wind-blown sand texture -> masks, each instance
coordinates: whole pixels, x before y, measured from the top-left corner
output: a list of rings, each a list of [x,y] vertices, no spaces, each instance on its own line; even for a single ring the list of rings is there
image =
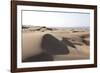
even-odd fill
[[[46,34],[50,34],[57,38],[59,40],[65,43],[68,48],[70,52],[69,54],[57,55],[53,55],[55,61],[58,60],[78,60],[85,59],[89,59],[90,55],[89,40],[89,30],[84,29],[86,28],[81,29],[77,28],[67,28],[69,29],[65,28],[67,29],[63,28],[51,28],[36,26],[30,26],[28,27],[24,26],[22,30],[22,58],[23,60],[27,58],[38,54],[42,52],[43,51],[41,47],[41,43],[42,37]],[[72,47],[71,47],[66,44],[66,40],[70,41],[75,47],[76,48]]]

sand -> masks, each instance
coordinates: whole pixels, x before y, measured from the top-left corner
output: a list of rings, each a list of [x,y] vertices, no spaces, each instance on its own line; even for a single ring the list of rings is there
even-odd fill
[[[73,28],[72,30],[72,28],[64,29],[59,29],[59,28],[55,30],[56,29],[52,30],[48,30],[47,28],[44,28],[40,30],[36,30],[35,26],[33,29],[33,26],[31,30],[31,28],[27,29],[23,29],[22,32],[22,58],[23,60],[31,56],[33,56],[42,52],[41,44],[41,40],[44,34],[51,34],[57,38],[57,39],[61,41],[63,37],[64,38],[68,38],[68,40],[70,40],[76,47],[77,48],[73,48],[68,46],[68,48],[70,52],[69,54],[59,55],[54,55],[54,60],[78,60],[85,59],[89,59],[90,55],[90,50],[89,45],[88,45],[83,42],[82,43],[82,39],[86,39],[88,38],[89,40],[89,31],[88,31],[84,29],[80,30],[82,29]],[[77,45],[77,43],[80,44],[82,45]]]

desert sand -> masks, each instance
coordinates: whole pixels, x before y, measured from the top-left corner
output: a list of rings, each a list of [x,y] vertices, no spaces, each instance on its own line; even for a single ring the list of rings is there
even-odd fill
[[[84,29],[86,28],[81,29],[75,28],[67,28],[69,29],[65,28],[67,29],[63,28],[51,28],[36,26],[31,26],[27,28],[24,27],[22,30],[22,60],[23,60],[31,56],[37,55],[38,54],[42,52],[41,44],[41,40],[44,34],[50,34],[54,36],[59,40],[62,41],[63,38],[67,40],[71,41],[76,48],[75,48],[68,46],[68,48],[70,52],[69,54],[59,55],[52,55],[54,56],[54,60],[56,61],[61,60],[77,60],[88,59],[90,58],[90,54],[89,41],[89,30]]]

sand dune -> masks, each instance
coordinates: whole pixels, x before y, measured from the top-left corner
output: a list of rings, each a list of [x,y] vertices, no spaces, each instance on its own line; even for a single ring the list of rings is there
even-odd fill
[[[74,28],[73,30],[71,29],[53,29],[55,30],[47,29],[46,27],[42,29],[38,28],[40,29],[38,31],[35,27],[31,29],[31,27],[27,29],[23,29],[22,32],[22,58],[23,60],[31,56],[36,55],[42,52],[43,51],[41,47],[41,40],[44,34],[50,34],[57,38],[58,40],[62,41],[63,38],[65,38],[73,43],[76,48],[71,47],[69,46],[68,48],[70,52],[69,54],[59,55],[52,55],[54,56],[54,60],[70,60],[89,59],[90,50],[89,45],[90,44],[85,44],[83,41],[83,39],[88,39],[88,40],[85,41],[89,42],[89,35],[89,31],[83,30],[81,32],[81,28],[80,30],[74,31]],[[76,27],[75,29],[76,30]],[[67,44],[66,45],[67,47]]]

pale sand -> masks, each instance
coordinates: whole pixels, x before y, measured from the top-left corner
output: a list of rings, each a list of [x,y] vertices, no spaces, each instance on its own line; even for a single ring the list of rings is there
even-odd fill
[[[31,56],[38,54],[41,52],[42,52],[41,45],[40,46],[41,42],[42,36],[47,33],[50,34],[51,34],[57,38],[57,39],[62,40],[62,37],[70,38],[73,37],[78,37],[82,36],[87,35],[90,33],[85,31],[83,32],[74,32],[74,33],[70,30],[56,30],[54,31],[47,31],[43,32],[39,31],[27,31],[29,32],[22,31],[22,58],[24,59]],[[78,48],[77,49],[70,47],[69,46],[70,53],[69,54],[61,55],[55,55],[54,58],[56,60],[70,60],[85,59],[89,59],[89,57],[90,51],[89,53],[90,50],[89,45],[87,45],[83,43],[82,43],[81,47],[80,45],[74,45]]]

